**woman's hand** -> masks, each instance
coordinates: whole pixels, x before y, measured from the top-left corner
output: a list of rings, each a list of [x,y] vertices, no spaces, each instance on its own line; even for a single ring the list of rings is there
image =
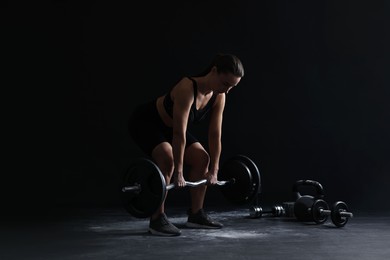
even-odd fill
[[[175,171],[174,176],[174,181],[175,187],[180,188],[184,187],[186,186],[186,182],[183,176],[183,173],[176,173]]]
[[[207,180],[207,183],[210,185],[215,185],[217,182],[218,180],[217,176],[218,178],[217,172],[215,171],[209,171],[206,176]]]

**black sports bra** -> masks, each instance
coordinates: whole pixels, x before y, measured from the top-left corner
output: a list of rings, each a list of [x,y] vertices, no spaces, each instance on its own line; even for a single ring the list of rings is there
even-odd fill
[[[189,79],[193,82],[194,96],[194,101],[191,107],[188,121],[191,123],[198,123],[203,120],[211,109],[214,103],[216,98],[215,94],[211,97],[209,101],[203,109],[196,109],[197,86],[197,82],[193,79],[190,77],[186,77]],[[173,102],[171,98],[171,94],[172,88],[167,95],[165,97],[163,101],[163,104],[166,111],[171,118],[173,118]]]

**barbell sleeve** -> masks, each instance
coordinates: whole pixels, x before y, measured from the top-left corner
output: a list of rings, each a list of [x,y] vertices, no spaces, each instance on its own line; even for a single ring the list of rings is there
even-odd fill
[[[122,192],[132,192],[137,193],[141,191],[141,185],[136,183],[135,184],[131,186],[127,186],[122,188]]]

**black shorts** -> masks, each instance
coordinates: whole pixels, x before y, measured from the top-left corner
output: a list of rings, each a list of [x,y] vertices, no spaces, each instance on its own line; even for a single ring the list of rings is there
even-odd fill
[[[156,105],[156,100],[152,100],[154,101],[148,103],[137,106],[130,117],[128,123],[128,129],[131,136],[135,143],[149,156],[151,156],[153,149],[158,145],[163,142],[167,142],[172,144],[173,133],[173,129],[165,125],[158,113]],[[187,131],[186,134],[186,147],[198,141],[191,133]]]

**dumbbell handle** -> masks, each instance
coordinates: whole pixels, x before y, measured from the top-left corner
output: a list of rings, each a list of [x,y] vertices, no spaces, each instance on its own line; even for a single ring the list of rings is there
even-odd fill
[[[341,211],[339,212],[340,216],[345,217],[353,218],[351,217],[353,217],[353,213],[344,211]]]
[[[345,211],[339,211],[340,216],[343,217],[347,217],[351,218],[353,217],[353,213]],[[331,215],[331,212],[333,211],[330,210],[320,209],[320,214],[323,215],[329,215],[327,216]]]
[[[319,209],[319,213],[324,216],[329,216],[331,214],[331,210],[325,209]]]

